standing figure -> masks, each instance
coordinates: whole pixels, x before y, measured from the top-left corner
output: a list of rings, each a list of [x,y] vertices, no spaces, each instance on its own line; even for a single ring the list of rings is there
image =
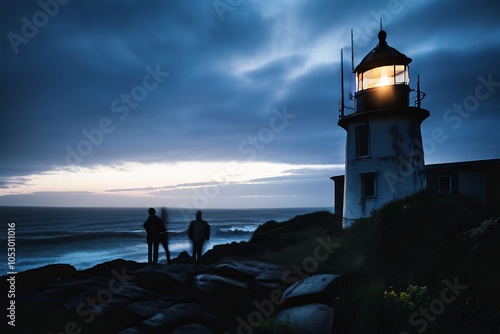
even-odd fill
[[[165,251],[166,252],[167,264],[171,264],[170,254],[168,246],[168,232],[167,228],[168,222],[168,214],[166,208],[161,208],[161,214],[162,228],[160,231],[160,241],[158,241],[162,244]]]
[[[202,219],[202,215],[201,211],[196,211],[196,220],[191,221],[188,231],[188,235],[193,244],[193,257],[196,263],[196,264],[200,264],[201,260],[201,254],[203,245],[205,240],[209,240],[210,236],[210,227],[208,223]]]
[[[149,217],[145,222],[143,226],[147,233],[148,255],[148,264],[156,264],[158,261],[158,251],[160,239],[160,232],[165,229],[164,225],[160,218],[156,216],[156,210],[153,208],[149,208],[148,211]]]

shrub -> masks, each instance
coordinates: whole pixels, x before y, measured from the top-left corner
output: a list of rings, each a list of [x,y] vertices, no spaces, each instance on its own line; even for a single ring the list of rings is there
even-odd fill
[[[388,327],[392,327],[394,329],[400,330],[404,328],[409,329],[408,321],[412,313],[413,313],[428,302],[429,298],[429,292],[426,286],[409,285],[407,289],[398,293],[392,286],[384,292],[385,308],[386,315],[389,321]]]

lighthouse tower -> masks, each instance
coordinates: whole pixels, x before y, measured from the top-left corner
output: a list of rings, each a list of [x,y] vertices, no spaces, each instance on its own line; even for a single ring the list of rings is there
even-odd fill
[[[420,108],[421,95],[419,87],[413,104],[410,100],[409,71],[410,58],[388,45],[386,41],[387,33],[382,29],[378,35],[379,43],[372,51],[368,53],[354,70],[356,85],[354,112],[347,115],[341,110],[338,123],[347,133],[346,143],[343,212],[344,227],[348,227],[354,220],[369,216],[372,210],[377,209],[389,201],[407,196],[426,187],[426,180],[424,170],[424,159],[420,124],[430,115],[427,110]]]

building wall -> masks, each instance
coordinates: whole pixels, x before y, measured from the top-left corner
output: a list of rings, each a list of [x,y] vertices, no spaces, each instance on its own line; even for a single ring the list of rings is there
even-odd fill
[[[335,176],[331,178],[334,182],[334,213],[340,215],[342,215],[343,211],[343,207],[344,187],[344,175],[339,175],[341,176]]]
[[[486,172],[481,170],[477,171],[467,171],[458,173],[458,193],[465,195],[470,195],[474,197],[483,204],[486,204]]]
[[[485,205],[485,210],[490,214],[494,216],[500,216],[500,159],[492,159],[494,160],[475,161],[471,161],[455,163],[448,163],[425,166],[425,171],[428,189],[439,193],[439,176],[448,176],[452,178],[451,190],[451,194],[469,195]],[[367,199],[363,201],[360,197],[358,201],[351,201],[347,207],[364,206],[364,211],[369,214],[369,210],[374,208],[378,205],[383,205],[385,201],[389,201],[403,195],[400,191],[389,196],[381,196],[377,199]],[[338,209],[342,204],[338,202],[345,199],[338,195],[344,184],[344,176],[337,176],[332,178],[335,182],[336,193],[335,198],[336,213],[340,213]],[[384,188],[383,183],[377,185],[379,190]],[[387,168],[382,165],[378,165],[382,169]],[[356,196],[360,196],[362,191],[359,192]],[[354,188],[360,188],[360,184]]]
[[[343,216],[345,220],[345,227],[349,226],[353,220],[369,216],[373,210],[379,208],[389,201],[409,195],[426,187],[426,177],[423,169],[424,163],[421,141],[420,122],[410,114],[377,112],[358,122],[349,122],[347,130],[346,153],[346,171]],[[370,155],[365,157],[356,157],[356,134],[355,127],[369,123],[370,131]],[[374,173],[376,177],[376,196],[363,198],[362,193],[362,174]]]
[[[468,195],[473,197],[481,203],[485,205],[488,210],[494,212],[500,212],[500,159],[490,159],[492,160],[472,161],[431,165],[425,166],[428,182],[428,188],[439,193],[440,189],[438,181],[440,176],[450,176],[452,179],[452,194]]]

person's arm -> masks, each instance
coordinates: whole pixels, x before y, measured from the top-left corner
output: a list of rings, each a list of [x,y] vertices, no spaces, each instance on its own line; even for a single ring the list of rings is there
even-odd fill
[[[188,236],[191,241],[192,239],[192,235],[193,231],[192,233],[193,228],[193,224],[191,223],[188,229]]]
[[[206,230],[207,228],[206,237],[207,242],[210,238],[210,226],[207,222],[206,225]]]

